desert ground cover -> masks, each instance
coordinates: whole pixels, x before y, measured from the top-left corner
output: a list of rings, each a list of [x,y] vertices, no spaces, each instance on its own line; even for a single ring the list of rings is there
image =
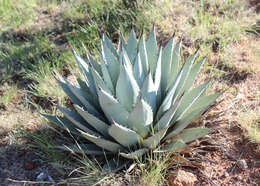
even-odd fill
[[[0,185],[181,185],[260,185],[260,2],[256,0],[190,0],[186,1],[156,0],[129,1],[125,0],[103,0],[99,1],[69,0],[26,0],[0,0],[0,181]],[[110,174],[102,174],[97,159],[83,155],[58,151],[55,146],[73,142],[70,134],[57,128],[40,115],[40,113],[54,114],[58,112],[55,106],[59,104],[65,107],[71,107],[71,102],[56,82],[52,72],[58,72],[73,81],[73,76],[79,75],[77,66],[70,49],[70,45],[84,56],[86,48],[97,58],[101,33],[105,32],[116,45],[121,32],[126,39],[132,27],[139,37],[143,32],[147,35],[154,25],[157,32],[157,39],[162,46],[168,41],[171,35],[175,32],[176,37],[182,41],[182,54],[184,58],[199,48],[199,57],[207,56],[207,62],[196,82],[196,84],[212,78],[212,84],[208,92],[225,91],[210,110],[199,119],[192,122],[193,126],[205,126],[211,129],[210,134],[191,144],[187,151],[180,153],[170,153],[159,156],[152,155],[146,159],[134,163],[126,170]]]

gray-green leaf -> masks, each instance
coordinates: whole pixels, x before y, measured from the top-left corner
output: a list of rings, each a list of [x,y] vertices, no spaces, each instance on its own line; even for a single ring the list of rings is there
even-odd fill
[[[204,136],[210,132],[210,129],[206,128],[187,128],[189,129],[184,129],[180,134],[174,137],[174,139],[181,139],[184,143],[188,143],[203,136]]]
[[[138,50],[140,53],[141,60],[143,67],[143,68],[145,75],[147,75],[149,70],[148,58],[147,54],[146,45],[144,37],[144,35],[142,35],[142,37],[139,42]]]
[[[120,155],[128,159],[137,159],[143,155],[147,152],[148,152],[148,149],[146,148],[141,148],[143,149],[139,149],[133,152],[126,153],[122,152],[121,151]]]
[[[102,120],[98,118],[86,111],[82,108],[77,105],[74,105],[74,107],[81,116],[83,118],[87,121],[89,125],[90,125],[94,128],[99,132],[105,136],[105,137],[109,137],[108,131],[109,125],[107,124],[103,121],[101,121],[105,119],[102,119]]]
[[[156,112],[156,95],[157,91],[155,86],[153,82],[151,73],[150,71],[148,75],[147,75],[145,80],[141,89],[141,93],[142,97],[151,107],[154,113]]]
[[[56,146],[56,148],[66,151],[69,151],[73,153],[82,153],[90,155],[98,155],[111,154],[111,152],[104,151],[104,150],[94,144],[76,144],[78,145],[73,145],[65,146],[67,145],[61,146]]]
[[[152,149],[156,148],[161,141],[162,139],[165,135],[168,129],[169,128],[165,128],[161,130],[150,137],[149,137],[143,141],[142,142],[142,146],[146,147],[150,149]]]
[[[136,55],[137,51],[137,41],[136,36],[134,30],[135,29],[132,29],[129,36],[127,45],[126,50],[130,60],[133,64],[134,60],[134,59]]]
[[[170,40],[165,47],[162,52],[162,67],[161,65],[162,70],[161,83],[161,87],[162,95],[165,96],[167,90],[166,90],[168,83],[170,79],[170,74],[172,62],[173,51],[174,47],[174,35]]]
[[[140,89],[131,71],[129,71],[129,70],[124,63],[122,63],[120,68],[120,72],[116,88],[116,95],[120,103],[129,111],[131,111],[133,106],[137,103],[137,100],[139,95]]]
[[[166,139],[170,138],[180,133],[183,129],[187,127],[190,122],[195,119],[208,109],[209,107],[222,93],[218,93],[212,95],[200,97],[193,105],[189,110],[180,120],[175,123],[175,121],[169,125],[173,125],[174,126],[170,128],[169,133],[166,137]]]
[[[97,136],[97,134],[93,129],[79,114],[75,112],[73,112],[67,109],[63,108],[59,106],[56,107],[63,113],[66,118],[70,120],[73,124],[82,130],[86,131],[87,132],[92,134],[96,134]]]
[[[155,150],[154,152],[159,152],[157,153],[166,152],[173,152],[180,151],[184,148],[188,146],[181,140],[175,140],[166,145]]]
[[[149,34],[148,39],[146,42],[146,46],[148,61],[148,63],[150,67],[150,71],[152,75],[154,74],[156,67],[158,51],[156,39],[155,29],[153,26],[153,29],[151,33]]]
[[[134,65],[133,69],[133,73],[136,80],[139,86],[139,88],[140,86],[141,88],[144,81],[145,77],[143,69],[141,60],[140,55],[140,54],[138,51],[137,56],[136,56]]]
[[[141,98],[130,114],[126,123],[129,125],[127,126],[131,128],[135,131],[143,137],[144,137],[148,134],[149,130],[148,125],[150,125],[153,121],[153,112],[150,106],[142,99]]]
[[[118,123],[125,123],[127,120],[129,114],[127,110],[110,94],[100,88],[98,89],[99,101],[101,106],[106,116],[112,124],[112,122],[113,120],[117,122]]]
[[[80,130],[78,131],[88,140],[92,142],[103,149],[108,150],[108,151],[116,153],[117,152],[124,150],[124,148],[120,145],[116,143],[105,139],[100,136],[90,134]]]
[[[139,135],[134,131],[121,125],[114,122],[109,128],[108,131],[111,136],[119,143],[125,147],[131,147],[132,145],[139,144],[137,143],[141,140],[141,136]]]

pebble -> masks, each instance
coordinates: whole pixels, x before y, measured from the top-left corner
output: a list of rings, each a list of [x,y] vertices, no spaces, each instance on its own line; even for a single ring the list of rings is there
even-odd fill
[[[229,177],[229,173],[227,172],[225,172],[224,175],[225,177]]]
[[[54,179],[49,175],[45,172],[42,172],[36,177],[36,181],[48,181],[52,183],[56,186]]]
[[[238,166],[242,169],[247,169],[248,167],[246,162],[243,158],[242,160],[238,160],[237,165],[238,163]]]
[[[168,184],[171,186],[194,186],[196,181],[197,181],[197,178],[193,173],[184,171],[185,170],[179,170],[174,174],[176,175],[171,176],[168,181]]]
[[[46,174],[43,172],[42,172],[37,176],[36,181],[43,181],[47,178],[47,174]]]

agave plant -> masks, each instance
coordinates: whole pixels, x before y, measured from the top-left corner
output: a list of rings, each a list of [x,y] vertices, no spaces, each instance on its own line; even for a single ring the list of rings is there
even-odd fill
[[[84,153],[94,155],[115,154],[127,159],[135,159],[144,155],[147,151],[158,152],[177,151],[185,147],[187,143],[200,137],[208,133],[210,129],[204,128],[186,128],[191,121],[207,110],[220,94],[205,95],[205,91],[209,84],[209,82],[204,83],[194,88],[192,88],[195,79],[206,58],[196,60],[197,52],[190,56],[185,63],[181,63],[181,58],[180,54],[181,44],[180,40],[175,46],[175,37],[173,36],[165,46],[158,48],[154,28],[146,41],[143,34],[138,42],[135,33],[132,29],[127,43],[122,36],[116,50],[111,41],[104,34],[101,40],[100,62],[96,62],[94,58],[87,52],[85,60],[72,50],[84,79],[77,79],[78,85],[74,85],[64,78],[57,74],[57,79],[60,85],[72,101],[76,110],[72,111],[58,106],[58,109],[63,113],[64,117],[48,115],[44,114],[48,119],[62,127],[68,129],[71,133],[86,138],[86,144],[80,144],[80,148]],[[112,165],[113,161],[108,161],[108,167]]]

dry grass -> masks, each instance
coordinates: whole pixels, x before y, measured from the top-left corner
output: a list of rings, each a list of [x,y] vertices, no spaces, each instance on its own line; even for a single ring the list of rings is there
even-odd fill
[[[241,71],[245,71],[249,72],[256,73],[260,71],[260,61],[259,63],[260,56],[260,52],[259,54],[260,48],[260,44],[259,46],[260,39],[254,36],[250,36],[246,38],[245,39],[234,42],[230,44],[226,47],[226,51],[223,56],[221,56],[222,59],[226,61],[230,64],[234,66]]]
[[[8,103],[12,102],[14,100],[18,100],[20,99],[16,96],[20,93],[19,92],[18,88],[16,84],[10,86],[7,84],[5,84],[1,87],[0,92],[0,105],[7,106],[8,106]]]
[[[260,146],[260,112],[259,108],[255,110],[251,110],[243,112],[238,113],[238,121],[241,126],[246,130],[246,136],[248,136],[248,138],[254,142],[258,143]],[[260,147],[259,145],[259,149],[260,151]]]

